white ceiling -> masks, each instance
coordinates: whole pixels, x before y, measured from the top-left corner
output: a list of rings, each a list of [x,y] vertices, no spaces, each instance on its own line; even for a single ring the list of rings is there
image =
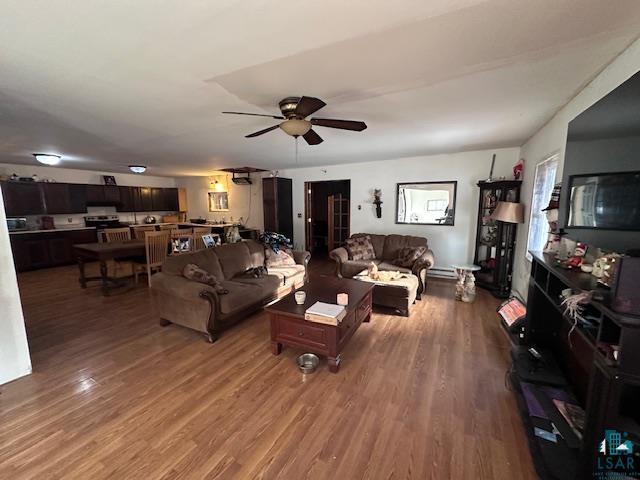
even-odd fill
[[[300,143],[298,166],[335,164],[484,148],[519,146],[548,120],[573,94],[640,35],[640,2],[636,0],[393,0],[304,0],[288,1],[246,0],[114,0],[107,2],[95,0],[4,0],[0,24],[0,162],[33,163],[31,152],[62,153],[67,167],[119,171],[131,163],[149,164],[149,173],[164,175],[203,175],[220,168],[245,165],[272,169],[296,166],[293,139],[279,130],[251,140],[243,136],[278,122],[267,118],[222,115],[220,111],[229,110],[278,114],[277,101],[291,95],[317,96],[329,104],[314,116],[363,120],[370,127],[362,133],[315,127],[325,142],[315,147]]]

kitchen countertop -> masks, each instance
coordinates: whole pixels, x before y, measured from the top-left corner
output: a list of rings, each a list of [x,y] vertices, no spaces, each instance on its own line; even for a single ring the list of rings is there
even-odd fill
[[[10,231],[9,234],[12,235],[26,234],[37,233],[48,233],[69,231],[88,230],[95,230],[97,227],[74,226],[68,227],[57,227],[53,229],[40,229],[28,230]]]

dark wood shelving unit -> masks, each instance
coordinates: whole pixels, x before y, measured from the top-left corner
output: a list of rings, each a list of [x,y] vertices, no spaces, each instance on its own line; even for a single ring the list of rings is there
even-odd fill
[[[476,238],[474,256],[474,264],[479,265],[481,270],[474,273],[477,285],[490,291],[498,298],[506,298],[510,295],[515,241],[516,237],[516,225],[510,224],[506,226],[501,222],[492,221],[488,218],[493,212],[498,201],[520,202],[521,180],[501,180],[499,181],[478,181],[479,193]]]
[[[599,286],[595,277],[579,271],[567,270],[557,265],[552,255],[531,251],[533,257],[528,297],[524,344],[546,352],[558,367],[567,384],[564,388],[585,411],[585,425],[581,441],[576,448],[569,448],[561,441],[557,446],[533,436],[533,428],[536,422],[523,410],[523,418],[536,468],[542,478],[592,478],[597,465],[599,446],[607,429],[617,429],[629,433],[633,441],[640,447],[640,318],[619,314],[613,311],[603,302],[593,301],[587,305],[583,315],[589,323],[575,322],[567,316],[561,303],[561,292],[569,288],[575,292],[596,290],[606,299],[608,291]],[[557,457],[564,457],[568,465],[576,465],[576,471],[566,468],[566,476],[558,475]],[[520,404],[522,400],[521,379],[512,372],[511,379]],[[618,352],[614,357],[612,345]]]

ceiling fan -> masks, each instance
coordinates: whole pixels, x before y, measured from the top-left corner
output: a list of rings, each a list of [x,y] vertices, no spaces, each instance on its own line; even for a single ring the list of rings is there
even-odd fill
[[[227,114],[231,114],[257,116],[283,120],[280,124],[246,135],[246,138],[253,138],[279,128],[289,135],[295,137],[302,136],[309,145],[316,145],[324,141],[312,128],[313,125],[318,126],[355,131],[362,131],[368,127],[364,122],[358,121],[320,118],[313,118],[306,120],[307,117],[324,107],[327,104],[320,99],[312,97],[303,96],[301,97],[287,97],[279,102],[279,107],[282,115],[272,115],[238,112],[230,112],[226,111],[221,113]]]

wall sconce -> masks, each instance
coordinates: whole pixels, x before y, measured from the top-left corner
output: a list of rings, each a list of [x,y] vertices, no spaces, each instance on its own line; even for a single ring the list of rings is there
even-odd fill
[[[223,184],[216,179],[210,181],[210,188],[216,192],[224,192],[227,190]]]
[[[373,203],[376,207],[376,214],[377,218],[381,218],[381,204],[383,203],[381,200],[381,189],[374,189],[374,194],[373,192],[374,199]]]

